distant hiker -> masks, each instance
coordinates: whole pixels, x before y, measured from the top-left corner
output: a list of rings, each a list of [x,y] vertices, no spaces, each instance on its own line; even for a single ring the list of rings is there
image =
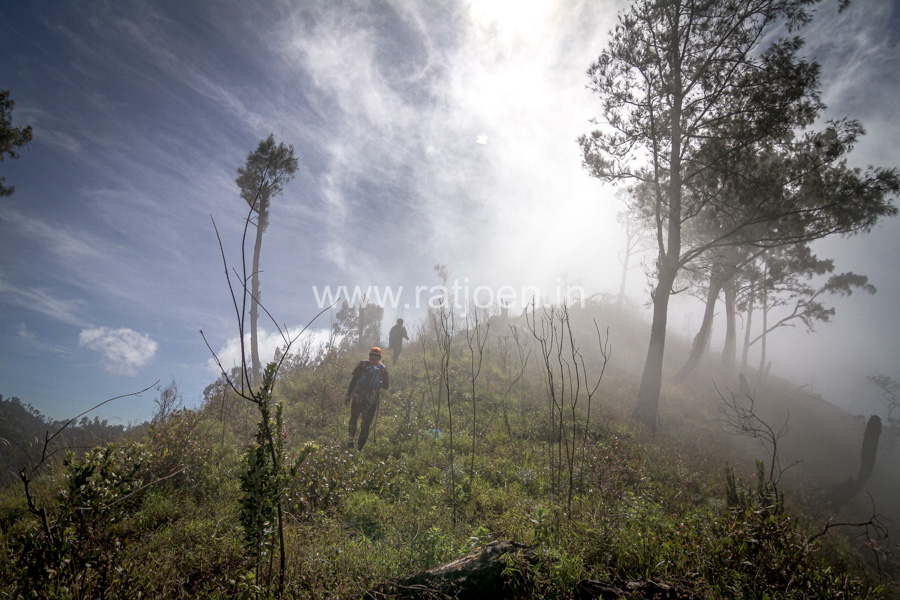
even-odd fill
[[[369,429],[378,407],[380,391],[389,389],[389,379],[387,369],[381,361],[383,352],[377,347],[371,347],[369,354],[369,360],[360,362],[353,371],[349,388],[347,393],[346,402],[351,404],[351,415],[349,423],[349,436],[348,447],[353,447],[358,418],[362,415],[362,420],[357,447],[361,450],[365,444],[369,433]]]
[[[406,328],[403,326],[404,322],[402,318],[398,318],[396,324],[391,329],[389,333],[389,347],[393,352],[393,357],[392,364],[396,363],[401,353],[404,339],[409,340]]]

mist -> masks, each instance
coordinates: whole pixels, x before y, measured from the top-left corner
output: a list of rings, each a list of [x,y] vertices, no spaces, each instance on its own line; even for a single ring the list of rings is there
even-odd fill
[[[847,197],[828,188],[829,150],[844,157],[839,133],[804,146],[799,124],[817,132],[843,119],[859,119],[867,131],[845,156],[849,169],[900,167],[900,13],[892,0],[817,3],[800,55],[820,64],[821,99],[827,106],[810,125],[780,86],[807,88],[796,79],[759,84],[790,109],[743,97],[758,83],[754,53],[738,54],[733,97],[689,84],[727,103],[727,126],[704,124],[684,146],[697,169],[681,213],[680,142],[658,152],[659,128],[641,122],[633,142],[619,172],[597,170],[583,137],[616,124],[591,65],[608,46],[626,0],[387,0],[377,3],[288,0],[204,3],[120,1],[95,3],[18,2],[0,19],[1,86],[15,102],[13,124],[33,126],[34,139],[0,170],[16,193],[0,198],[0,392],[5,446],[16,449],[0,484],[24,485],[25,498],[5,501],[6,520],[15,526],[0,555],[29,568],[21,589],[67,582],[43,575],[69,570],[82,587],[91,568],[123,589],[164,589],[184,598],[215,588],[220,597],[273,591],[276,514],[281,580],[310,595],[361,596],[362,587],[508,538],[540,548],[541,566],[505,563],[536,595],[567,597],[591,575],[625,586],[664,578],[724,594],[778,591],[786,573],[797,590],[856,585],[811,530],[841,521],[897,529],[899,430],[872,375],[899,379],[900,218],[881,218],[871,230],[812,241],[811,253],[834,262],[805,283],[811,293],[840,273],[857,273],[852,294],[821,294],[823,319],[795,320],[754,345],[741,369],[742,342],[762,332],[759,303],[751,324],[741,303],[770,272],[751,251],[728,264],[727,250],[780,246],[772,236],[813,235],[805,216],[783,228],[792,212],[822,214],[815,200]],[[250,199],[256,182],[234,178],[267,136],[289,148],[291,178],[273,193],[268,214]],[[694,371],[680,378],[704,319],[706,290],[743,277],[753,284],[736,291],[736,359],[727,364],[725,284],[715,303],[709,344]],[[95,472],[61,452],[99,444],[96,473],[111,480],[85,510],[79,495]],[[621,216],[629,207],[646,230],[646,243],[625,262],[629,239]],[[765,186],[774,171],[777,191],[746,199],[737,179]],[[400,359],[387,334],[400,317],[410,334]],[[650,171],[658,184],[646,205],[631,185]],[[50,453],[35,431],[70,427]],[[248,354],[258,344],[263,364],[294,353],[261,376]],[[62,569],[37,570],[42,540]],[[669,166],[645,172],[637,162],[669,152]],[[891,541],[875,534],[858,543],[860,553]],[[767,312],[769,324],[791,313],[790,303]],[[823,221],[856,222],[832,207]],[[57,474],[37,472],[58,452]],[[652,309],[661,296],[669,303],[663,319]],[[766,202],[792,206],[773,217]],[[872,552],[880,583],[885,559]],[[700,226],[666,229],[699,216]],[[58,541],[82,564],[51,548]],[[362,324],[367,304],[379,320]],[[28,482],[41,482],[37,506]]]
[[[597,99],[586,88],[585,69],[599,54],[624,2],[571,2],[526,4],[393,2],[377,9],[282,4],[272,15],[237,6],[214,12],[198,7],[173,9],[126,2],[112,7],[18,8],[4,27],[4,51],[11,58],[6,81],[16,100],[16,121],[33,125],[36,139],[19,160],[4,162],[4,172],[18,190],[2,207],[4,338],[7,390],[60,417],[142,384],[174,376],[194,402],[215,374],[199,332],[202,328],[214,350],[231,357],[237,332],[210,215],[219,226],[230,266],[239,262],[243,207],[232,179],[247,152],[268,132],[295,147],[301,170],[273,207],[262,256],[262,300],[281,325],[299,331],[318,310],[314,286],[403,288],[408,301],[416,288],[440,284],[433,265],[446,264],[452,281],[475,288],[537,290],[550,302],[559,287],[579,286],[587,295],[615,301],[625,240],[614,215],[623,209],[614,188],[587,176],[576,140],[598,114]],[[838,269],[867,274],[879,293],[835,299],[836,316],[814,333],[781,330],[768,342],[773,371],[857,414],[880,410],[863,384],[868,373],[891,373],[900,338],[890,315],[896,300],[896,219],[863,236],[821,241],[821,255],[834,258]],[[821,62],[828,118],[860,118],[869,131],[851,155],[854,164],[898,165],[894,93],[898,49],[891,2],[844,10],[823,5],[807,35],[806,53]],[[131,357],[128,368],[117,367],[109,355],[78,342],[85,331],[133,331],[153,353]],[[628,302],[648,314],[650,253],[641,256],[628,273]],[[678,298],[668,322],[672,335],[694,336],[702,306],[689,298]],[[385,310],[386,325],[399,315],[415,323],[425,308],[405,301]],[[124,421],[149,417],[150,401],[107,409]],[[73,387],[35,376],[36,363],[53,369]],[[39,49],[24,33],[57,44],[64,53]],[[714,350],[723,329],[717,320],[712,334]],[[329,330],[326,314],[312,327]],[[270,352],[279,344],[269,324]],[[639,355],[647,339],[634,339]]]

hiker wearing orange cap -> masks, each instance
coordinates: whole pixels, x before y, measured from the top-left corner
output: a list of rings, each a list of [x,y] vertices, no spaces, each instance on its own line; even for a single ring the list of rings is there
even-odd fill
[[[349,423],[349,436],[348,447],[353,447],[358,422],[360,415],[362,419],[357,447],[361,451],[368,437],[370,427],[378,406],[380,395],[380,391],[389,389],[389,379],[387,369],[381,361],[383,352],[377,347],[372,347],[369,352],[369,360],[360,362],[353,371],[345,402],[351,404],[351,415]]]

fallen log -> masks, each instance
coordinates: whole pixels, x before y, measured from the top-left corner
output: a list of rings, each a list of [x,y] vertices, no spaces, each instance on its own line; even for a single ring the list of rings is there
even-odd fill
[[[618,588],[606,582],[584,580],[577,584],[575,592],[575,600],[628,600],[632,599],[651,600],[703,600],[703,597],[693,591],[689,588],[675,582],[660,580],[649,580],[626,583],[625,589]]]
[[[366,600],[408,599],[412,598],[442,600],[453,598],[462,600],[473,599],[513,597],[512,582],[503,574],[507,566],[506,556],[516,556],[528,562],[534,562],[535,548],[509,541],[497,541],[476,549],[469,553],[451,562],[411,575],[398,578],[376,585],[365,594]]]

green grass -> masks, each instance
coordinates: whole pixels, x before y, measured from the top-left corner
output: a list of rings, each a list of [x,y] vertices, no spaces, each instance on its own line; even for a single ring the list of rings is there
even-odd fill
[[[507,539],[537,547],[537,564],[510,562],[509,573],[521,597],[571,598],[578,580],[599,579],[621,587],[627,582],[649,579],[677,580],[707,598],[894,598],[897,583],[866,566],[865,556],[839,534],[808,541],[819,522],[817,509],[789,497],[785,514],[775,513],[761,501],[741,507],[728,506],[725,490],[725,462],[737,466],[745,481],[753,480],[755,456],[740,442],[717,434],[711,419],[715,401],[684,388],[664,395],[665,431],[652,436],[628,419],[636,382],[632,372],[616,372],[613,362],[596,395],[587,431],[584,411],[578,412],[571,478],[552,438],[543,375],[534,359],[525,377],[512,386],[512,370],[501,365],[496,345],[488,345],[485,368],[476,384],[476,451],[472,457],[472,399],[463,338],[450,368],[453,412],[453,466],[446,398],[437,409],[437,349],[429,348],[429,381],[420,344],[410,345],[398,366],[389,365],[394,388],[383,397],[375,430],[363,452],[343,448],[349,411],[342,401],[353,359],[281,375],[274,398],[284,404],[286,449],[295,454],[308,441],[319,446],[287,484],[283,501],[288,559],[285,598],[359,597],[380,581],[433,567],[489,541]],[[59,494],[73,478],[71,469],[40,480],[36,502],[47,509],[51,523],[68,523],[71,540],[39,565],[25,554],[43,539],[40,521],[28,511],[20,485],[0,491],[0,598],[48,597],[256,598],[272,589],[265,577],[260,581],[244,544],[240,516],[242,457],[255,427],[254,415],[233,398],[225,409],[215,402],[198,410],[180,412],[115,455],[117,478],[137,464],[131,483],[119,488],[95,474],[83,484],[97,492],[92,511],[65,505]],[[81,559],[67,553],[86,551],[96,558],[72,570],[66,566]],[[111,523],[99,517],[109,503],[119,510]],[[426,432],[435,425],[446,432],[437,440]]]

